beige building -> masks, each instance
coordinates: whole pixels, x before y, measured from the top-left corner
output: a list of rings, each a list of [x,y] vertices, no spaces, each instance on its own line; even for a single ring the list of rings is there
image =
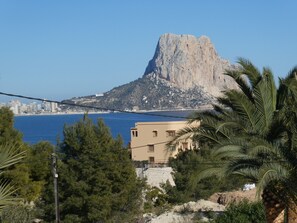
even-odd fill
[[[169,148],[166,144],[171,141],[178,131],[188,126],[188,123],[185,121],[169,121],[167,122],[137,122],[134,128],[131,128],[131,140],[130,149],[131,147],[132,160],[137,161],[147,161],[150,163],[167,163],[169,158],[176,156],[179,151],[190,149],[193,149],[197,147],[190,138],[185,139],[181,140],[178,144]]]

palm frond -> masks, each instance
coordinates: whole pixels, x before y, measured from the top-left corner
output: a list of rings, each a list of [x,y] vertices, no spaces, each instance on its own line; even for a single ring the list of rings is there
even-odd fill
[[[238,60],[238,62],[241,66],[242,67],[241,72],[247,76],[249,82],[250,82],[252,90],[253,89],[255,85],[256,86],[261,79],[262,78],[260,73],[258,69],[248,60],[240,57]]]
[[[252,167],[246,166],[248,167],[243,167],[237,170],[232,172],[232,174],[237,175],[243,176],[243,177],[247,179],[251,182],[255,183],[258,182],[258,169],[254,167]]]
[[[174,145],[178,143],[180,141],[184,139],[187,139],[192,137],[199,133],[200,130],[198,126],[188,126],[178,131],[177,132],[174,138],[168,143],[167,142],[167,146]]]
[[[247,129],[246,131],[245,126],[241,126],[243,125],[239,122],[235,121],[228,121],[220,123],[219,124],[216,130],[216,133],[220,132],[224,127],[226,132],[228,130],[231,128],[232,130],[232,128],[235,129],[240,129],[245,131],[246,133]],[[229,138],[228,134],[227,136],[226,134],[226,138]]]
[[[242,147],[239,145],[224,145],[215,150],[212,155],[213,155],[214,158],[222,160],[230,158],[235,159],[244,158],[248,156],[242,152]]]
[[[250,144],[250,146],[247,151],[248,155],[252,156],[253,157],[258,157],[264,160],[282,160],[283,158],[282,154],[280,153],[280,149],[278,146],[278,145],[271,143],[263,139],[259,138],[253,138],[253,140]]]
[[[224,170],[223,166],[217,167],[207,166],[209,167],[205,168],[198,173],[197,176],[197,180],[198,182],[202,180],[210,177],[214,177],[214,176],[219,178],[220,179],[221,179],[226,176],[225,169]]]
[[[3,169],[15,164],[25,157],[25,151],[20,151],[20,148],[13,144],[7,144],[5,145],[0,145],[0,170],[4,170]]]
[[[278,95],[277,102],[277,109],[281,110],[284,106],[288,105],[290,106],[295,105],[296,107],[297,95],[297,67],[294,67],[285,78],[281,78],[279,79],[280,85],[277,94]]]
[[[256,111],[254,106],[252,102],[243,94],[235,90],[231,90],[227,92],[226,91],[225,95],[228,99],[228,106],[232,108],[233,114],[236,113],[242,121],[242,122],[247,123],[251,127],[249,128],[254,128],[256,123],[256,121],[254,117],[254,115]]]
[[[284,181],[289,178],[289,174],[288,170],[278,163],[264,163],[259,170],[259,179],[257,185],[259,192],[264,190],[267,186],[274,182],[280,182]]]
[[[16,192],[16,191],[12,185],[7,181],[2,180],[1,182],[0,180],[0,211],[5,207],[8,205],[12,205],[20,201],[20,199],[12,197],[12,194]]]
[[[248,78],[243,74],[242,74],[241,70],[237,70],[239,69],[235,70],[227,70],[224,74],[233,78],[236,82],[241,90],[249,99],[249,100],[253,101],[253,97],[251,85],[248,80]]]
[[[257,107],[257,113],[255,114],[256,118],[256,130],[260,133],[267,134],[267,133],[272,122],[274,113],[276,109],[275,104],[276,106],[276,89],[272,82],[274,82],[273,77],[270,71],[266,69],[264,72],[263,78],[259,82],[256,86],[254,90],[256,109]]]

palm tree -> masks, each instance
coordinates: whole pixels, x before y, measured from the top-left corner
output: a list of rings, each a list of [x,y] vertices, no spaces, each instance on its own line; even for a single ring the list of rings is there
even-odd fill
[[[284,215],[293,222],[297,221],[296,207],[297,201],[297,125],[297,66],[292,70],[285,79],[280,79],[280,86],[276,88],[273,75],[270,69],[266,68],[261,72],[248,60],[239,58],[239,68],[232,70],[228,70],[225,74],[233,78],[239,89],[229,89],[224,92],[222,97],[217,98],[218,103],[213,106],[213,110],[194,114],[190,121],[201,121],[200,127],[182,129],[171,143],[175,143],[182,137],[193,135],[194,140],[210,142],[213,147],[213,165],[205,167],[198,177],[200,179],[214,175],[221,177],[229,177],[235,174],[243,175],[248,181],[257,183],[257,193],[262,195],[262,199],[265,205],[267,222],[276,222],[284,219]],[[296,221],[292,220],[296,217]]]
[[[19,162],[20,160],[24,158],[25,152],[26,151],[20,151],[18,147],[16,145],[12,144],[8,144],[4,145],[0,145],[0,176],[5,170],[5,169]],[[14,204],[19,201],[19,200],[11,195],[16,191],[14,187],[6,180],[0,178],[0,212],[5,206]]]

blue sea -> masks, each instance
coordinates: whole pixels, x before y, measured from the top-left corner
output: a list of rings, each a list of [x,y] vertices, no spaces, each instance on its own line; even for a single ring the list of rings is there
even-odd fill
[[[30,144],[35,144],[40,141],[48,141],[56,146],[58,138],[63,139],[63,127],[66,125],[72,125],[78,121],[83,118],[83,114],[64,114],[62,115],[40,115],[18,116],[15,117],[15,128],[20,131],[23,135],[23,140]],[[121,135],[126,146],[130,141],[130,129],[135,126],[136,122],[166,121],[184,120],[192,111],[168,111],[166,112],[148,112],[144,114],[124,113],[114,113],[92,114],[87,115],[96,123],[98,119],[103,119],[104,123],[109,127],[111,132],[114,137]],[[173,117],[164,117],[161,115],[168,116],[175,116]]]

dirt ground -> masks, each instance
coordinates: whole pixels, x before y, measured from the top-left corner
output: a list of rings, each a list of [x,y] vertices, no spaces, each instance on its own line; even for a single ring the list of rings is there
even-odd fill
[[[255,189],[244,191],[236,191],[217,193],[213,194],[208,200],[214,202],[224,205],[227,205],[234,202],[238,202],[244,199],[246,199],[250,201],[256,201],[260,199],[256,194],[256,188],[253,188]]]

